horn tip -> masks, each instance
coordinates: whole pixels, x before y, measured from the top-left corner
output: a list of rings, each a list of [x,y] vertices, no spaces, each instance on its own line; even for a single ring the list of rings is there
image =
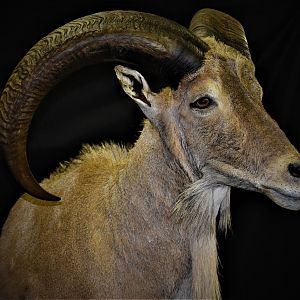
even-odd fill
[[[61,205],[63,202],[60,197],[53,195],[45,191],[42,196],[40,193],[38,196],[26,193],[23,194],[22,199],[23,199],[33,204],[41,206],[54,206]]]

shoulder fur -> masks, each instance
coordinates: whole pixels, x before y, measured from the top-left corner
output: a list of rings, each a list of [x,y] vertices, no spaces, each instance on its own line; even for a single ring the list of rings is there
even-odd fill
[[[101,145],[84,145],[78,156],[72,160],[60,164],[58,168],[47,178],[41,183],[42,187],[65,200],[63,195],[69,195],[73,189],[75,193],[78,186],[82,190],[84,186],[87,191],[91,190],[88,188],[98,186],[101,184],[105,186],[111,176],[119,172],[127,164],[128,158],[128,150],[124,147],[114,144],[105,143]],[[45,202],[24,193],[23,198],[32,203],[41,205],[45,205]],[[62,202],[47,202],[46,206],[59,204]]]
[[[128,156],[128,152],[125,148],[115,144],[105,143],[101,145],[91,145],[87,144],[83,145],[82,149],[77,157],[71,160],[60,164],[58,168],[50,175],[49,179],[45,179],[45,183],[49,180],[59,179],[63,173],[74,171],[72,170],[80,168],[89,169],[101,169],[103,172],[106,169],[111,169],[112,167],[119,166],[126,163]]]

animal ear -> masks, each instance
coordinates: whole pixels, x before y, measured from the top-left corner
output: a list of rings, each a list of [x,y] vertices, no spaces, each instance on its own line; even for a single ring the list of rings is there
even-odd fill
[[[151,119],[154,111],[154,99],[156,94],[152,92],[147,82],[143,76],[137,71],[120,65],[119,65],[114,68],[117,77],[122,87],[126,94],[134,100],[140,107],[147,117]]]

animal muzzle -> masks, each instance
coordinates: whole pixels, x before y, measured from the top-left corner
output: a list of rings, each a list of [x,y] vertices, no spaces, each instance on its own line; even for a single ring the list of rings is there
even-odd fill
[[[300,161],[299,154],[297,154],[297,158],[290,158],[282,159],[281,162],[272,163],[276,166],[268,179],[262,184],[260,188],[262,193],[266,194],[269,197],[277,204],[285,208],[293,210],[300,210]]]
[[[284,208],[292,210],[300,210],[300,154],[296,151],[291,155],[282,156],[278,159],[274,159],[266,166],[261,166],[260,170],[256,174],[252,174],[252,172],[247,171],[240,167],[230,165],[226,163],[218,161],[210,161],[210,165],[213,169],[219,182],[222,182],[223,184],[254,191],[260,192],[266,195],[278,205]]]

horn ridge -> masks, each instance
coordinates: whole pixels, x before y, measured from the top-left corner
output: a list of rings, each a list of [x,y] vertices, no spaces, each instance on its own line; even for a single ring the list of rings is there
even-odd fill
[[[206,8],[200,10],[194,15],[190,24],[189,30],[201,39],[206,37],[213,36],[218,40],[236,49],[243,55],[249,59],[251,59],[251,57],[245,33],[242,24],[234,18],[229,15],[219,11],[212,9]]]
[[[72,21],[55,30],[38,42],[29,51],[16,67],[8,81],[2,94],[0,102],[0,143],[6,159],[11,170],[19,184],[31,195],[46,200],[58,200],[58,198],[46,192],[39,186],[31,172],[27,160],[26,148],[27,142],[27,135],[33,114],[44,97],[52,87],[70,73],[82,67],[96,62],[107,61],[127,62],[145,66],[153,69],[153,62],[159,62],[160,71],[165,72],[170,81],[178,81],[186,74],[200,67],[204,53],[208,49],[207,45],[186,29],[175,22],[152,14],[130,11],[112,11],[94,14]]]

